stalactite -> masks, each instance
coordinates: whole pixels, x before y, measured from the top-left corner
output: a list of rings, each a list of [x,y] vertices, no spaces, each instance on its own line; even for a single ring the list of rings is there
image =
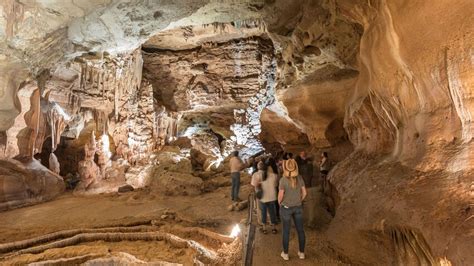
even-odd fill
[[[113,86],[114,96],[114,117],[116,122],[118,120],[119,98],[120,97],[119,92],[120,92],[118,88],[115,86]]]
[[[106,95],[107,90],[105,88],[105,83],[104,85],[105,81],[104,80],[105,72],[104,70],[100,71],[99,75],[99,78],[98,87],[99,85],[102,91],[102,93],[104,97],[104,99],[107,99],[107,93]]]
[[[80,65],[81,72],[80,73],[80,83],[79,88],[80,90],[84,90],[85,80],[84,82],[85,67],[83,63],[79,63]]]
[[[83,69],[83,85],[82,90],[85,91],[87,90],[86,85],[87,87],[87,77],[88,69],[88,65],[87,63],[83,63],[84,68]]]
[[[31,151],[30,156],[33,157],[36,152],[36,144],[39,133],[40,120],[41,114],[41,90],[39,87],[33,94],[31,99],[31,110],[33,111],[32,116],[33,118],[34,116],[33,121],[31,121],[33,125],[33,129]]]
[[[152,145],[146,132],[145,137],[133,132],[138,128],[140,128],[145,131],[150,130],[150,139],[154,139],[152,131],[153,125],[148,125],[148,119],[152,124],[154,119],[148,118],[153,112],[143,111],[140,110],[143,104],[148,111],[153,109],[152,96],[152,88],[143,88],[145,92],[139,92],[142,88],[141,80],[143,61],[141,57],[141,51],[138,50],[130,54],[115,56],[105,56],[98,59],[91,59],[81,64],[82,87],[86,88],[80,92],[89,99],[96,97],[102,98],[104,102],[103,108],[93,107],[94,119],[96,123],[96,131],[104,133],[108,132],[108,117],[112,114],[114,121],[114,126],[112,136],[115,143],[129,143],[130,146],[144,146],[143,152],[150,150],[149,146]]]
[[[6,24],[4,29],[7,39],[11,38],[15,35],[15,31],[17,27],[17,23],[23,19],[25,11],[23,4],[13,0],[5,0],[7,1],[3,1],[2,6],[4,14],[4,19],[6,20]]]
[[[99,94],[100,92],[100,91],[98,87],[97,88],[96,77],[97,76],[96,74],[98,71],[95,67],[91,68],[90,79],[90,89],[98,92]]]
[[[70,119],[69,115],[65,113],[65,112],[58,104],[53,102],[54,103],[51,103],[49,108],[47,112],[47,121],[51,129],[52,151],[53,153],[56,149],[58,144],[59,144],[61,135],[64,130],[66,126],[66,122],[70,120]]]
[[[94,80],[94,75],[95,77],[94,73],[96,68],[95,67],[91,67],[90,69],[89,76],[89,89],[91,90],[95,90],[94,85],[95,85]]]

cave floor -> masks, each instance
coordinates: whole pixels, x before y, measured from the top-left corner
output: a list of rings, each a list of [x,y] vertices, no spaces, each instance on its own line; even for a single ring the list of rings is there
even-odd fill
[[[111,225],[127,223],[150,219],[156,219],[161,220],[161,216],[168,212],[175,213],[177,218],[174,222],[178,222],[188,226],[197,225],[209,228],[223,234],[228,234],[234,224],[238,223],[246,216],[246,212],[229,212],[227,208],[231,201],[226,197],[228,188],[219,188],[215,192],[202,194],[198,196],[170,196],[158,195],[140,190],[121,194],[108,194],[89,196],[75,196],[70,193],[62,196],[55,200],[45,203],[0,213],[0,242],[13,241],[61,230],[77,228],[101,227]],[[248,194],[248,189],[244,189],[243,194]]]
[[[89,196],[78,196],[68,193],[53,201],[0,213],[0,242],[4,243],[26,239],[66,229],[89,228],[123,225],[146,220],[157,220],[163,223],[181,225],[185,227],[201,227],[227,236],[234,225],[247,218],[247,209],[237,212],[231,212],[226,209],[230,204],[229,193],[230,187],[220,187],[214,191],[196,196],[170,196],[158,195],[152,191],[140,190],[119,194],[108,194]],[[281,226],[279,226],[279,233],[275,235],[270,234],[264,235],[257,230],[254,254],[254,265],[290,265],[343,264],[338,260],[338,256],[325,239],[323,234],[317,231],[306,229],[306,235],[307,239],[306,260],[300,260],[296,258],[297,244],[296,233],[292,228],[290,247],[290,262],[285,262],[280,258],[281,246]],[[164,248],[162,243],[153,244],[144,242],[137,244],[132,242],[123,241],[115,243],[93,242],[63,248],[59,251],[48,250],[40,254],[28,257],[27,261],[40,257],[52,257],[57,253],[78,255],[100,250],[111,251],[122,251],[127,252],[142,260],[149,261],[157,258],[167,260],[173,260],[187,265],[193,263],[184,259],[185,255],[168,247]],[[241,187],[241,198],[246,198],[251,189],[249,185]],[[159,256],[153,253],[161,253]]]
[[[289,261],[285,261],[280,257],[281,249],[281,224],[278,227],[278,234],[273,235],[270,232],[265,235],[260,232],[257,232],[253,259],[253,265],[351,265],[342,261],[338,253],[331,247],[324,234],[315,230],[305,229],[306,238],[305,259],[301,260],[297,257],[298,245],[298,241],[295,229],[293,227],[290,236]],[[345,258],[344,261],[348,261]]]

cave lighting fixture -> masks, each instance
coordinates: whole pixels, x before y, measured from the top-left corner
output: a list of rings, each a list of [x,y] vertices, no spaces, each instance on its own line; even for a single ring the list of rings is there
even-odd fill
[[[230,235],[229,236],[233,238],[237,238],[240,234],[241,230],[239,225],[237,223],[233,228]]]

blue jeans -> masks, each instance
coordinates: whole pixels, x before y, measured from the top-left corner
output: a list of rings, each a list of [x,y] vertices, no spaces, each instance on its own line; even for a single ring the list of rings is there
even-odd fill
[[[287,208],[281,205],[280,211],[283,228],[282,232],[283,248],[284,253],[288,254],[291,224],[291,220],[293,220],[295,225],[298,236],[299,246],[299,251],[304,253],[305,243],[305,235],[303,225],[303,213],[302,206],[291,207]]]
[[[276,219],[275,206],[275,202],[277,201],[265,202],[266,203],[259,201],[261,211],[261,215],[262,219],[261,218],[262,224],[266,224],[267,220],[267,209],[270,216],[270,218],[271,224],[275,225],[277,223]]]
[[[231,193],[231,198],[233,201],[238,200],[239,196],[240,184],[240,172],[233,172],[235,173],[231,173],[232,182]]]

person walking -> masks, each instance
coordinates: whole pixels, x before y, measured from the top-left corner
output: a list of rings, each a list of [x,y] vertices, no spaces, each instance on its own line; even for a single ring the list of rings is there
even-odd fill
[[[229,163],[232,182],[231,191],[231,197],[232,201],[241,201],[239,197],[240,185],[240,171],[244,169],[246,167],[245,166],[244,162],[240,159],[238,151],[234,151],[233,153],[232,151],[232,156],[230,159]]]
[[[261,216],[257,215],[262,212],[259,204],[259,200],[262,196],[263,195],[263,191],[261,189],[261,185],[260,185],[262,177],[263,171],[263,163],[259,161],[255,160],[252,164],[252,168],[255,168],[255,170],[252,169],[252,173],[251,180],[250,184],[254,187],[254,191],[253,204],[254,207],[252,211],[255,211],[257,219],[257,224],[262,227],[262,221]]]
[[[274,157],[269,157],[266,162],[266,163],[273,174],[275,174],[277,178],[277,181],[274,188],[276,195],[278,195],[279,187],[278,189],[280,178],[281,180],[281,172],[277,163]],[[274,203],[275,207],[276,219],[278,225],[280,222],[280,216],[279,207],[280,207],[277,200],[276,199]]]
[[[327,176],[330,169],[330,164],[327,152],[323,152],[321,155],[320,164],[319,162],[320,170],[320,175],[321,175],[323,191],[327,191],[329,185],[327,180]]]
[[[307,155],[305,151],[301,151],[299,155],[298,157],[297,155],[296,161],[298,165],[299,172],[303,179],[307,188],[312,186],[313,172],[313,166],[312,159],[307,157]]]
[[[283,250],[280,256],[285,260],[289,260],[289,256],[288,252],[289,248],[290,231],[291,225],[291,219],[294,222],[298,236],[299,247],[298,256],[301,259],[305,259],[304,248],[305,250],[305,236],[303,222],[303,212],[302,203],[307,194],[304,182],[300,175],[298,173],[298,167],[296,161],[292,158],[292,154],[289,154],[289,159],[282,162],[283,170],[283,176],[279,184],[278,202],[280,205],[280,212],[283,226],[282,233],[282,238]]]
[[[277,222],[275,210],[275,206],[277,201],[277,194],[275,188],[278,178],[269,165],[263,162],[259,162],[258,167],[258,172],[253,175],[251,184],[255,187],[256,191],[261,190],[260,195],[258,200],[259,208],[261,212],[261,218],[262,230],[263,234],[267,234],[267,212],[269,215],[273,234],[276,234],[277,232],[276,226]]]

